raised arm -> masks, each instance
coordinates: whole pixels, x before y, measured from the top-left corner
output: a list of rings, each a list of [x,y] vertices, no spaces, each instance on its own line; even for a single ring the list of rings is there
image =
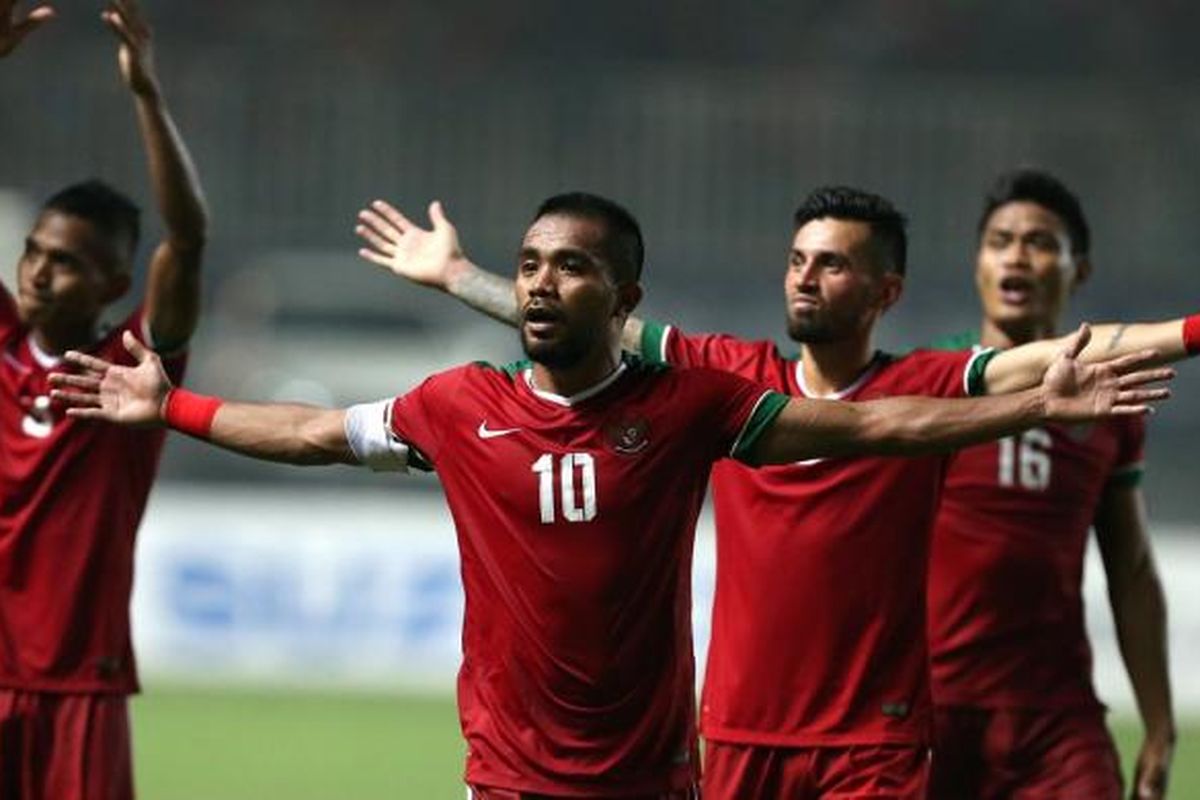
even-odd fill
[[[1144,504],[1139,487],[1122,485],[1106,488],[1094,521],[1097,540],[1107,576],[1108,590],[1119,646],[1134,692],[1144,729],[1144,740],[1138,756],[1133,783],[1134,797],[1158,800],[1165,797],[1176,737],[1168,664],[1166,601],[1149,542]]]
[[[1037,388],[1002,396],[966,399],[903,397],[852,403],[793,398],[757,440],[748,460],[761,464],[780,464],[818,457],[871,454],[906,455],[945,451],[1005,436],[1044,422],[1077,422],[1118,415],[1147,413],[1148,404],[1168,397],[1167,389],[1146,387],[1150,384],[1169,379],[1174,373],[1168,368],[1146,368],[1155,358],[1154,352],[1142,352],[1092,364],[1081,363],[1078,356],[1088,342],[1088,329],[1084,325],[1067,341]]]
[[[158,245],[152,257],[147,278],[145,315],[155,347],[164,353],[184,347],[195,330],[199,314],[201,290],[200,266],[207,235],[208,217],[200,182],[190,155],[168,110],[155,69],[151,30],[135,0],[113,0],[102,13],[102,19],[119,39],[118,59],[121,76],[133,95],[140,133],[144,144],[155,200],[166,227],[165,238]]]
[[[159,358],[127,331],[124,335],[124,345],[138,361],[137,367],[119,367],[96,357],[72,351],[66,354],[66,360],[81,370],[80,374],[55,373],[51,377],[54,398],[69,405],[68,415],[133,427],[167,426],[205,439],[223,448],[258,459],[300,465],[359,463],[349,444],[345,428],[346,411],[293,404],[257,404],[222,402],[173,389]]]
[[[1155,350],[1157,363],[1170,363],[1188,358],[1200,351],[1200,315],[1160,322],[1120,324],[1104,324],[1093,326],[1091,341],[1080,357],[1083,361],[1094,362],[1146,350]],[[1026,389],[1038,385],[1045,370],[1071,337],[1063,337],[1032,342],[998,353],[987,365],[984,377],[987,394],[999,394]]]
[[[519,325],[520,314],[516,304],[513,281],[477,266],[463,252],[455,226],[451,223],[439,201],[431,202],[428,211],[431,227],[426,229],[415,224],[387,201],[376,200],[359,213],[356,232],[365,242],[359,253],[361,257],[413,283],[439,290],[459,300],[470,308],[511,326]],[[629,317],[622,338],[622,348],[634,352],[639,351],[643,323],[640,319]]]
[[[0,0],[0,58],[6,57],[36,28],[55,16],[55,10],[48,4],[40,4],[24,15],[18,11],[19,2],[15,0]]]

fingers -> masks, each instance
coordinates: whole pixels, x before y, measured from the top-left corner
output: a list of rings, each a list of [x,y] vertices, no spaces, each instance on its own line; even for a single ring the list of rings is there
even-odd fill
[[[1117,392],[1114,402],[1119,405],[1131,405],[1144,404],[1152,402],[1160,402],[1167,399],[1171,396],[1170,390],[1165,388],[1157,388],[1153,389],[1136,389]]]
[[[1079,327],[1064,344],[1062,354],[1069,359],[1074,359],[1078,357],[1086,347],[1091,337],[1091,331],[1090,326],[1086,323],[1082,323]]]
[[[64,373],[52,373],[49,377],[50,384],[55,387],[70,387],[87,390],[90,392],[98,393],[101,381],[101,379],[94,374],[84,375],[79,375]]]
[[[122,339],[123,344],[128,352],[135,358],[140,365],[153,358],[154,354],[148,347],[138,340],[136,336],[130,331],[126,330],[123,334]]]
[[[443,205],[440,200],[434,200],[429,204],[428,215],[435,229],[452,226],[445,213]]]
[[[368,209],[364,209],[359,214],[360,225],[356,227],[356,233],[368,239],[379,249],[385,252],[390,252],[389,248],[393,247],[396,242],[403,237],[404,233],[395,227],[378,214]],[[378,243],[386,243],[385,247]]]
[[[385,255],[376,252],[366,248],[359,248],[358,255],[362,258],[372,262],[380,266],[391,270],[391,258]]]
[[[67,405],[72,408],[98,408],[101,404],[100,395],[88,392],[79,392],[61,389],[55,389],[51,391],[51,398]]]
[[[1101,363],[1119,375],[1131,372],[1143,366],[1149,365],[1158,360],[1159,356],[1158,352],[1152,349],[1147,349],[1115,358]]]
[[[117,11],[111,8],[101,12],[101,17],[103,21],[118,37],[122,43],[132,48],[137,47],[138,42],[123,16]]]
[[[30,11],[23,24],[30,25],[30,29],[39,25],[55,17],[56,13],[55,9],[47,3],[36,7]]]
[[[1120,374],[1116,382],[1118,387],[1123,389],[1147,384],[1168,381],[1174,378],[1176,374],[1174,368],[1164,367]]]
[[[99,358],[77,351],[67,351],[64,355],[64,360],[78,367],[95,372],[101,377],[113,366],[111,363]]]
[[[377,200],[371,203],[371,208],[380,214],[385,218],[397,229],[402,233],[406,232],[409,228],[419,228],[398,210],[385,201]]]
[[[99,407],[70,406],[65,410],[68,416],[84,419],[109,421],[111,417],[107,411]]]
[[[382,236],[390,240],[394,240],[402,238],[408,230],[416,228],[410,222],[407,228],[398,225],[383,216],[375,210],[368,208],[359,212],[359,221],[369,226]]]

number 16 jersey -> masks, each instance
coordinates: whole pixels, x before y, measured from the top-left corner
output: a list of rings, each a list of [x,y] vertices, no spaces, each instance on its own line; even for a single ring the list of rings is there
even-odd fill
[[[391,404],[390,431],[411,448],[410,464],[430,466],[438,472],[456,526],[466,600],[458,705],[468,748],[467,781],[474,785],[577,797],[666,792],[692,786],[697,772],[691,620],[690,571],[694,529],[711,463],[724,456],[744,457],[788,400],[738,377],[713,371],[671,369],[629,360],[599,386],[569,398],[535,390],[527,364],[501,370],[478,364],[436,375]]]

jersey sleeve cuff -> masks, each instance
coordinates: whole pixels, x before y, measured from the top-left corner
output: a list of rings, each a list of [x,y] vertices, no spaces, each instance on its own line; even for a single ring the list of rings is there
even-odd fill
[[[1106,483],[1106,488],[1134,488],[1140,485],[1144,471],[1144,464],[1140,461],[1114,469]]]
[[[963,384],[964,394],[969,397],[982,396],[987,394],[985,374],[987,366],[999,351],[994,348],[982,348],[976,350],[966,364],[963,374]]]
[[[673,327],[651,320],[645,320],[643,324],[640,342],[640,355],[646,362],[660,364],[668,364],[667,346]]]
[[[411,451],[408,445],[392,433],[390,423],[392,400],[382,401],[352,406],[346,411],[344,427],[348,444],[359,462],[376,472],[407,472],[410,462]]]
[[[759,398],[730,451],[731,457],[751,466],[759,466],[750,456],[759,437],[774,421],[790,400],[787,396],[777,392],[767,391]]]

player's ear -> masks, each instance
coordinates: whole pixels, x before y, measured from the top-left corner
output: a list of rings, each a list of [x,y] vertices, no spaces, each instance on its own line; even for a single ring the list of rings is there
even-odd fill
[[[643,292],[642,288],[638,282],[628,282],[617,285],[617,312],[626,316],[630,315],[640,302],[643,296]]]
[[[107,275],[105,290],[103,296],[103,301],[105,305],[112,303],[124,296],[130,290],[132,283],[132,276],[128,271],[122,270],[114,271]]]
[[[880,313],[885,312],[898,302],[902,296],[904,287],[904,277],[890,270],[883,273],[881,277],[879,301]]]
[[[1090,277],[1092,270],[1092,264],[1089,256],[1085,255],[1078,255],[1073,256],[1074,264],[1074,274],[1072,281],[1071,290],[1073,291],[1086,282]]]

